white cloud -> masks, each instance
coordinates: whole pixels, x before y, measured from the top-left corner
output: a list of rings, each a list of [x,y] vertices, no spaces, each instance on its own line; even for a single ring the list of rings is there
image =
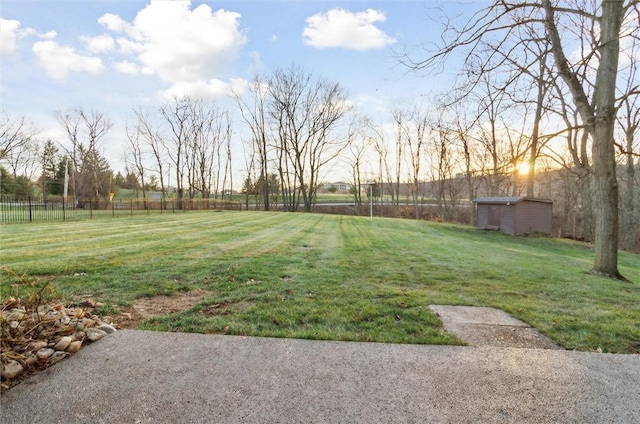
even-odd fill
[[[7,20],[0,17],[0,53],[3,55],[14,53],[16,49],[16,43],[18,39],[28,37],[36,37],[46,41],[39,41],[33,44],[32,50],[39,62],[45,69],[48,75],[58,79],[66,77],[69,72],[80,72],[84,71],[94,73],[100,72],[103,67],[100,59],[92,57],[79,55],[71,48],[61,46],[52,40],[57,36],[57,32],[53,30],[43,33],[41,33],[32,28],[20,29],[20,22],[16,20]]]
[[[109,13],[104,15],[98,19],[98,23],[104,26],[110,30],[116,32],[123,32],[128,28],[128,24],[121,18],[117,15],[111,14]]]
[[[24,30],[20,30],[18,34],[20,38],[30,36],[34,36],[40,39],[50,40],[56,38],[57,34],[56,30],[51,30],[45,33],[40,33],[34,29],[32,28],[25,28]]]
[[[4,55],[5,54],[10,54],[14,52],[16,47],[16,40],[18,36],[18,31],[20,26],[20,22],[16,20],[9,20],[0,18],[0,53]]]
[[[93,53],[107,53],[113,51],[115,48],[115,41],[111,36],[107,35],[101,35],[93,37],[85,36],[80,37],[81,40],[85,42],[88,50]]]
[[[144,50],[144,46],[129,39],[125,37],[119,37],[117,41],[119,52],[123,54],[131,54],[136,55]]]
[[[61,46],[54,41],[49,40],[36,42],[31,49],[47,72],[52,78],[61,79],[67,76],[69,72],[82,72],[97,73],[103,70],[103,65],[101,59],[96,57],[84,56],[76,53],[73,48]]]
[[[52,30],[45,33],[40,33],[32,28],[28,28],[20,29],[21,25],[19,21],[0,18],[0,54],[5,55],[15,53],[17,40],[23,38],[31,36],[46,40],[54,39],[57,35],[56,31]]]
[[[143,73],[152,73],[158,75],[162,80],[174,84],[169,90],[173,92],[182,86],[186,91],[193,87],[204,87],[210,91],[217,91],[215,77],[225,74],[230,64],[246,40],[239,28],[240,14],[223,10],[213,11],[208,5],[203,4],[191,10],[191,1],[168,2],[152,2],[139,12],[131,23],[126,22],[116,15],[104,15],[98,21],[108,29],[124,35],[117,39],[120,54],[131,55],[131,60],[136,63]],[[130,71],[133,67],[120,65],[117,69],[124,72]]]
[[[307,18],[307,25],[303,32],[304,44],[318,48],[334,48],[338,47],[363,51],[382,48],[397,41],[390,37],[374,25],[378,22],[383,22],[387,19],[384,13],[373,9],[368,9],[363,12],[355,13],[339,8],[329,10],[327,13],[320,13]]]
[[[51,40],[57,37],[57,32],[54,30],[52,30],[42,34],[38,34],[39,38],[47,40]]]
[[[119,72],[132,75],[136,75],[140,73],[141,73],[141,71],[137,64],[125,60],[123,61],[117,62],[114,64],[114,68]]]
[[[247,84],[246,80],[239,78],[233,78],[228,82],[223,81],[215,78],[208,81],[199,80],[197,81],[181,81],[176,83],[171,87],[161,93],[161,97],[168,99],[175,97],[179,97],[186,95],[196,98],[203,97],[221,97],[230,96],[236,93],[242,93],[246,90]]]

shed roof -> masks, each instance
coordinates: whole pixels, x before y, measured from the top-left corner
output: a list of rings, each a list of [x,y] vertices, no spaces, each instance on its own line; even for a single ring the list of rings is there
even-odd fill
[[[511,204],[515,204],[524,201],[529,201],[545,203],[552,203],[552,201],[547,199],[534,198],[530,197],[522,196],[517,197],[481,197],[473,200],[474,203],[491,204],[504,204],[506,205]]]

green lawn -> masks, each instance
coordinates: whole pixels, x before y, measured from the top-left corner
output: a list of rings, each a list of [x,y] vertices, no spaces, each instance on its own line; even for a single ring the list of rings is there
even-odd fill
[[[86,293],[107,304],[125,305],[139,297],[197,289],[208,289],[213,295],[185,312],[149,319],[140,325],[144,329],[322,339],[412,343],[455,344],[460,341],[441,331],[439,320],[428,311],[428,304],[476,305],[498,307],[533,326],[567,349],[629,353],[640,352],[640,256],[620,252],[620,271],[632,282],[621,282],[589,274],[592,258],[592,247],[577,242],[542,238],[517,238],[464,226],[408,220],[358,217],[314,214],[265,212],[192,212],[184,214],[142,215],[118,219],[10,225],[1,227],[2,297],[25,296],[45,286],[67,301]],[[225,305],[224,313],[206,314],[215,305]]]

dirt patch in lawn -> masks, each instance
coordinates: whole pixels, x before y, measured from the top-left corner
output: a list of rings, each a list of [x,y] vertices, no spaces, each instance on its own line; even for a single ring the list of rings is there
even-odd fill
[[[134,328],[143,320],[156,316],[166,315],[186,310],[213,294],[212,292],[204,290],[193,290],[185,292],[179,292],[169,296],[163,295],[136,299],[130,306],[117,306],[121,313],[111,317],[113,322],[121,329],[125,328],[130,329]]]
[[[220,303],[206,306],[201,310],[197,313],[206,317],[219,316],[237,314],[235,313],[241,312],[248,308],[252,305],[250,302],[246,302],[242,302],[232,303]]]

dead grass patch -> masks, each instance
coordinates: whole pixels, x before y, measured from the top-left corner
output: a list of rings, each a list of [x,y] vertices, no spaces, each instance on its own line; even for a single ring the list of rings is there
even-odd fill
[[[179,292],[168,296],[164,295],[140,298],[133,301],[130,306],[122,307],[118,307],[122,313],[117,317],[112,317],[114,322],[121,328],[134,328],[142,321],[152,317],[166,315],[183,311],[190,308],[213,294],[211,291],[201,290],[193,290],[185,292]]]
[[[219,316],[230,315],[243,311],[253,305],[249,302],[240,301],[242,302],[230,303],[220,303],[206,306],[201,310],[197,313],[205,317]]]

